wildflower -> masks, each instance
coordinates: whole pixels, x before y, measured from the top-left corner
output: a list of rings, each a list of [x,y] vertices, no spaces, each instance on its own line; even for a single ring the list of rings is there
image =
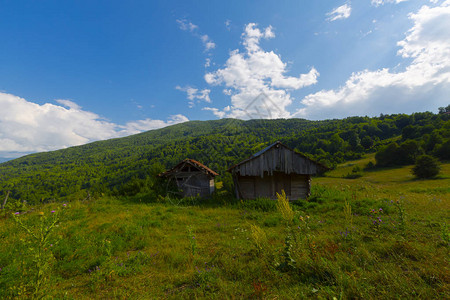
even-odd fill
[[[39,212],[40,217],[41,216],[44,216],[44,212]]]
[[[64,207],[68,206],[64,203],[63,206]]]
[[[15,215],[19,215],[21,213],[19,212],[15,212]]]
[[[378,211],[383,212],[383,209],[381,208],[378,209],[380,210]]]
[[[55,210],[52,210],[51,213],[55,213]]]

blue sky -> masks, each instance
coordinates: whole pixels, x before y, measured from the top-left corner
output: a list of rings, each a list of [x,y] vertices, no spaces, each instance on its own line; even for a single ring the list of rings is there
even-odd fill
[[[123,136],[191,120],[208,120],[229,117],[245,119],[254,118],[304,118],[313,120],[362,115],[375,116],[381,113],[409,113],[428,110],[436,112],[438,107],[449,105],[450,74],[450,0],[276,1],[0,1],[0,157],[15,157],[32,152],[53,150],[98,140]],[[261,113],[261,102],[266,110]]]

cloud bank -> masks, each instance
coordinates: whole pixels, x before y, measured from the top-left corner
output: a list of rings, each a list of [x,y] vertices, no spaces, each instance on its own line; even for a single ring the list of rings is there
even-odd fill
[[[39,152],[59,149],[95,141],[124,136],[188,121],[186,117],[182,115],[171,116],[167,121],[147,119],[129,122],[123,126],[110,122],[91,112],[84,110],[74,102],[69,100],[55,100],[62,105],[57,105],[48,103],[41,105],[31,102],[17,96],[0,92],[0,148],[0,156],[8,157],[22,153]]]
[[[416,13],[410,14],[409,18],[413,21],[413,25],[403,40],[398,42],[399,50],[397,54],[406,59],[410,59],[411,63],[402,71],[398,72],[385,68],[373,71],[365,70],[353,73],[343,86],[334,90],[323,90],[305,97],[300,101],[304,106],[293,115],[313,119],[320,119],[332,117],[344,117],[350,115],[373,115],[381,113],[390,113],[407,112],[405,108],[414,107],[415,111],[425,110],[432,105],[436,107],[448,104],[448,97],[450,90],[450,29],[450,1],[446,0],[439,6],[431,8],[425,5]]]

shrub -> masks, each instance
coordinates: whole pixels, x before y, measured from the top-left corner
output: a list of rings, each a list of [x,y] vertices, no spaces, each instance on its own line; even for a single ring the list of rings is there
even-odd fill
[[[432,156],[428,155],[422,155],[417,158],[416,163],[411,171],[417,178],[432,178],[439,174],[440,168],[438,160]]]
[[[412,172],[416,177],[421,178],[432,178],[439,174],[440,170],[440,167],[438,162],[437,159],[429,155],[422,155],[417,158],[414,168],[413,167]]]
[[[366,170],[370,170],[375,168],[375,164],[371,161],[369,161],[364,168]]]
[[[359,166],[355,166],[352,170],[352,172],[347,174],[348,175],[343,176],[344,178],[349,179],[354,179],[359,178],[363,176],[362,170]]]
[[[395,165],[396,163],[396,154],[399,148],[397,143],[393,142],[388,145],[383,147],[376,153],[375,157],[376,161],[376,165],[382,167]]]

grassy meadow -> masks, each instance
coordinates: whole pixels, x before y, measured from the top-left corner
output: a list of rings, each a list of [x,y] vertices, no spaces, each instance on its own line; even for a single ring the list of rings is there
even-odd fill
[[[432,180],[416,180],[410,173],[411,166],[367,171],[358,179],[343,179],[357,165],[363,167],[373,156],[360,160],[343,164],[323,177],[313,178],[312,195],[308,200],[286,204],[281,197],[278,202],[262,199],[240,202],[220,194],[207,201],[188,199],[175,203],[164,198],[150,199],[144,195],[128,198],[103,198],[65,203],[51,203],[24,214],[4,213],[0,220],[0,298],[110,299],[183,298],[220,298],[291,299],[295,298],[342,299],[356,298],[373,299],[409,298],[450,299],[449,240],[450,164],[443,164],[440,177]]]

